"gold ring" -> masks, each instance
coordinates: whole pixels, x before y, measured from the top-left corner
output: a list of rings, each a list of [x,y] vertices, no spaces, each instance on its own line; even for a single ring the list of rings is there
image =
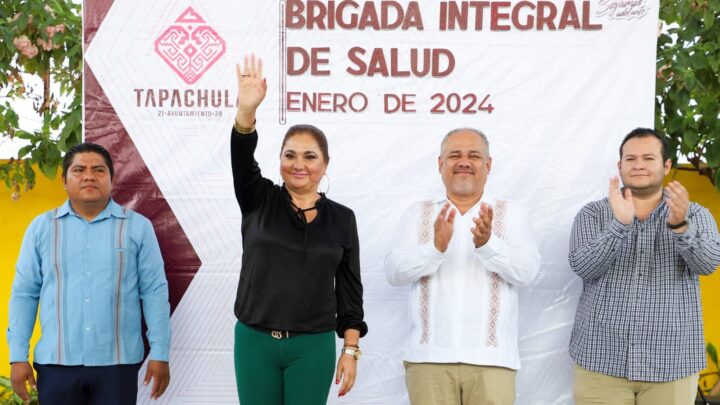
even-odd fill
[[[241,77],[249,77],[252,75],[248,74],[242,74]]]

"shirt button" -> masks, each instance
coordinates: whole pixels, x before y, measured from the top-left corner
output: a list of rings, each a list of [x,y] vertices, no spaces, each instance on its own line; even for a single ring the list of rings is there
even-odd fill
[[[85,300],[86,303],[89,303],[90,301],[89,297],[88,299],[87,297]]]
[[[86,245],[86,249],[87,247],[89,250],[90,246],[91,245]]]
[[[86,275],[89,276],[91,275],[91,272],[86,272]]]
[[[86,327],[85,329],[86,331],[90,331],[90,327]]]

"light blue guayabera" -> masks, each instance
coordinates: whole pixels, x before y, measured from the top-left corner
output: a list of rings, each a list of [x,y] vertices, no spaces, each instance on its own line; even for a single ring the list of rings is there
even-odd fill
[[[145,217],[110,200],[106,208],[95,218],[89,222],[73,212],[69,202],[34,219],[25,235],[16,268],[9,308],[9,325],[7,333],[11,363],[28,361],[29,344],[39,304],[42,335],[35,349],[34,361],[41,364],[81,365],[93,366],[137,363],[143,360],[144,351],[141,333],[141,303],[148,329],[147,334],[151,348],[149,356],[151,360],[168,361],[170,340],[168,289],[161,253],[151,222]]]

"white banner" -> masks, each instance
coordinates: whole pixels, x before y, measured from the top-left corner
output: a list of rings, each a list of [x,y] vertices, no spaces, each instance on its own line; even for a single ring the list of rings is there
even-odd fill
[[[269,91],[256,119],[260,138],[256,156],[265,176],[278,182],[280,141],[288,125],[312,122],[328,135],[331,156],[329,197],[355,210],[358,221],[368,336],[361,341],[364,354],[359,363],[358,380],[352,392],[339,399],[334,384],[328,404],[408,404],[400,355],[407,339],[407,289],[389,287],[381,266],[395,228],[404,208],[443,189],[436,163],[441,138],[454,127],[475,127],[488,134],[494,166],[487,185],[497,195],[520,201],[530,209],[543,260],[541,275],[533,287],[522,290],[520,301],[520,345],[523,366],[517,377],[517,404],[572,404],[572,374],[567,348],[581,283],[567,265],[567,246],[573,216],[585,202],[605,196],[608,178],[616,171],[617,149],[623,136],[637,126],[652,126],[658,5],[657,0],[525,1],[309,1],[115,0],[86,52],[87,61],[203,263],[172,316],[171,386],[156,404],[237,403],[232,353],[234,317],[232,310],[240,268],[241,253],[240,211],[233,195],[229,156],[229,141],[236,95],[235,63],[252,51],[264,61]],[[149,387],[141,390],[138,403],[149,403]]]

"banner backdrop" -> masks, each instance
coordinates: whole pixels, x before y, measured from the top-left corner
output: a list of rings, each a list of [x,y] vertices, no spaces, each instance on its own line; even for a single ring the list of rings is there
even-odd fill
[[[241,260],[240,212],[233,195],[229,157],[229,140],[236,102],[235,64],[252,51],[264,61],[269,93],[258,113],[259,144],[256,156],[265,176],[278,182],[280,141],[289,124],[314,123],[328,134],[330,150],[329,182],[320,183],[330,198],[354,209],[358,220],[366,317],[370,330],[361,343],[364,352],[355,389],[340,400],[333,385],[329,404],[408,404],[401,355],[407,339],[407,289],[389,287],[381,266],[402,211],[411,204],[443,190],[436,161],[442,136],[455,127],[475,127],[488,134],[493,164],[488,187],[501,196],[521,202],[530,209],[543,260],[538,282],[520,292],[520,343],[523,369],[517,375],[518,404],[571,404],[572,376],[567,347],[581,283],[567,265],[567,245],[573,217],[583,204],[606,195],[609,177],[616,173],[617,147],[624,134],[638,126],[652,126],[658,4],[656,0],[480,1],[324,1],[100,0],[85,3],[86,77],[86,138],[109,146],[119,161],[116,199],[149,214],[158,228],[175,300],[171,357],[172,384],[157,404],[237,403],[232,355],[234,317],[232,311]],[[138,403],[149,403],[149,387],[141,389]]]

